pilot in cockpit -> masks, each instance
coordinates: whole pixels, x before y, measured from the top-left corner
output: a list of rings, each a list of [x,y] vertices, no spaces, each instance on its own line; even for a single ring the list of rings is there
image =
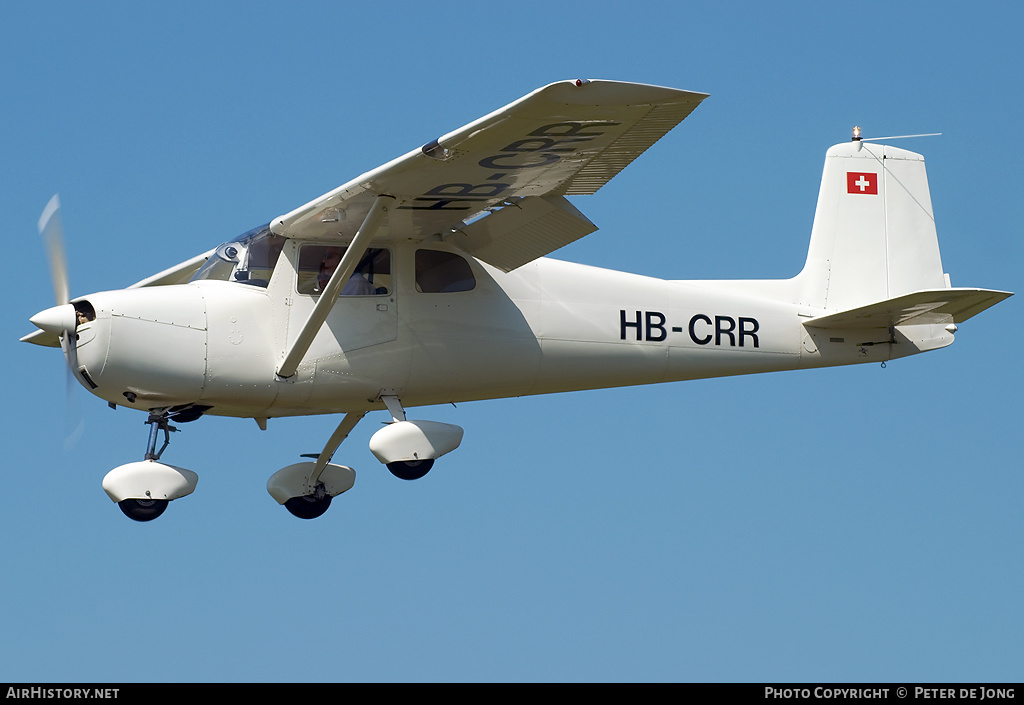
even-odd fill
[[[316,291],[323,291],[340,262],[342,255],[340,248],[327,248],[321,262],[317,278]],[[357,267],[342,289],[340,295],[344,296],[355,295],[370,295],[375,293],[374,285],[359,271],[362,267]]]

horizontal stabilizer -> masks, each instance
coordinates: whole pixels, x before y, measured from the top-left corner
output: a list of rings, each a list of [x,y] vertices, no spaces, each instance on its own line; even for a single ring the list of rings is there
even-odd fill
[[[883,328],[908,324],[960,323],[1009,297],[1013,293],[993,290],[962,288],[941,289],[919,291],[865,306],[804,321],[805,326],[817,328]]]

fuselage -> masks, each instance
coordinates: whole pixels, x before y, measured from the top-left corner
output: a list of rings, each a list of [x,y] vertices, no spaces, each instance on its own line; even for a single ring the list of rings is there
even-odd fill
[[[888,359],[891,346],[848,348],[825,357],[802,322],[815,313],[786,299],[767,297],[749,286],[725,287],[722,283],[665,280],[542,258],[506,274],[442,244],[391,244],[385,285],[374,292],[340,296],[295,373],[289,380],[276,377],[275,368],[317,300],[316,292],[303,292],[300,242],[287,241],[269,279],[258,284],[213,280],[99,293],[86,297],[97,315],[77,330],[80,379],[91,392],[112,403],[142,409],[197,405],[211,414],[260,418],[340,412],[378,407],[381,395],[396,395],[410,406],[644,384]],[[443,262],[432,279],[421,262]]]

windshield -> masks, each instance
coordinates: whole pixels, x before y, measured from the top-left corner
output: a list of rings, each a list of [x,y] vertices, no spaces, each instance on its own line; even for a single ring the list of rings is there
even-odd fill
[[[232,281],[262,287],[266,287],[282,250],[285,239],[272,233],[267,223],[241,235],[234,240],[219,246],[211,257],[193,276],[191,281],[210,280]]]

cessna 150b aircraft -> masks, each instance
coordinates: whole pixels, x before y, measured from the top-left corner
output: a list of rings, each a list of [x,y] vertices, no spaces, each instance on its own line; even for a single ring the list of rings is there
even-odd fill
[[[330,462],[343,439],[369,410],[388,410],[393,420],[370,439],[371,452],[399,478],[416,479],[462,442],[463,429],[450,424],[406,418],[412,406],[891,360],[950,345],[958,324],[1011,295],[1007,292],[953,287],[941,264],[923,158],[913,152],[856,139],[828,149],[805,267],[794,279],[754,281],[670,281],[547,259],[545,255],[598,229],[566,197],[592,194],[696,109],[706,94],[626,82],[577,80],[554,83],[422,146],[202,255],[120,290],[69,299],[56,197],[44,211],[39,228],[49,243],[58,305],[30,318],[39,329],[22,340],[62,348],[72,374],[87,390],[110,403],[147,412],[150,431],[146,459],[113,469],[103,480],[104,491],[134,520],[159,517],[169,502],[194,492],[197,474],[159,461],[173,426],[207,414],[254,418],[262,429],[273,416],[344,414],[317,458],[280,469],[267,482],[272,497],[302,519],[321,516],[335,496],[354,486],[354,470]]]

